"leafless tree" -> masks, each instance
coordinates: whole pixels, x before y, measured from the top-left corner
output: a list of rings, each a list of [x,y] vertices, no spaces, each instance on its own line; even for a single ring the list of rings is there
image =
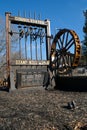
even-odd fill
[[[4,72],[2,71],[6,71],[6,33],[5,29],[6,31],[5,26],[5,22],[1,17],[0,20],[0,77],[3,76],[4,76]],[[18,36],[13,36],[11,39],[11,48],[15,49],[18,39]],[[12,56],[15,57],[13,56],[14,54],[13,52]],[[16,29],[14,27],[11,28]],[[13,45],[13,43],[14,43],[14,44]]]
[[[2,76],[3,72],[6,62],[6,47],[5,36],[6,38],[5,29],[5,24],[2,18],[0,18],[0,76]]]

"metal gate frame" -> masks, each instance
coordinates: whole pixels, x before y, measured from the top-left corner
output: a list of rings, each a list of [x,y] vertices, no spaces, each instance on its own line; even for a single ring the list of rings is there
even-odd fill
[[[10,83],[9,85],[10,89],[14,89],[16,88],[15,85],[14,77],[15,77],[13,68],[11,67],[16,66],[36,66],[36,68],[40,66],[45,66],[47,72],[47,70],[49,65],[50,55],[51,44],[50,39],[51,41],[50,26],[50,21],[48,20],[43,20],[45,21],[39,20],[37,20],[33,19],[14,16],[10,15],[12,14],[8,12],[5,13],[6,17],[6,53],[7,69],[7,77],[11,78],[10,79]],[[46,30],[46,48],[47,60],[43,61],[44,60],[37,61],[35,60],[36,61],[30,60],[25,60],[27,59],[22,60],[20,59],[15,61],[11,61],[11,46],[10,35],[10,31],[11,33],[10,28],[11,24],[17,24],[30,26],[31,24],[31,26],[44,27]]]

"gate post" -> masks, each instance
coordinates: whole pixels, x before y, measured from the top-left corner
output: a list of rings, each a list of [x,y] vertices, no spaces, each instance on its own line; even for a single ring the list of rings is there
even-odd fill
[[[6,56],[7,70],[7,80],[9,76],[9,80],[10,80],[10,34],[9,36],[10,29],[10,25],[9,16],[12,14],[7,12],[5,13],[6,17]],[[8,85],[9,89],[10,87],[9,84],[10,86],[10,81],[9,83]]]
[[[14,75],[11,69],[11,55],[10,54],[11,50],[10,46],[11,48],[10,41],[10,35],[9,34],[10,30],[10,26],[11,22],[10,22],[9,18],[11,15],[12,14],[7,12],[5,13],[6,17],[6,55],[7,69],[7,79],[9,76],[9,82],[8,80],[9,84],[8,82],[8,87],[13,90],[14,88],[15,90],[14,79]]]
[[[51,41],[51,36],[50,25],[50,21],[49,20],[45,20],[48,24],[47,23],[46,35],[47,33],[46,44],[47,42],[46,47],[46,49],[47,53],[46,51],[47,55],[47,60],[51,59],[50,58],[50,53],[51,47],[51,43],[50,39]]]

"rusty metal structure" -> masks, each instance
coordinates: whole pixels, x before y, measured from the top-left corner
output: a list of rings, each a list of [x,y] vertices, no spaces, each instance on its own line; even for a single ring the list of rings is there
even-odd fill
[[[67,29],[63,29],[59,31],[55,36],[52,43],[51,50],[51,65],[54,69],[55,67],[57,71],[57,73],[62,74],[66,73],[73,68],[77,67],[79,63],[79,61],[81,54],[81,50],[80,41],[78,36],[75,32],[75,31]]]
[[[49,81],[54,77],[59,74],[61,74],[68,73],[70,70],[78,65],[80,57],[80,41],[78,36],[75,32],[75,31],[67,29],[61,29],[54,37],[52,43],[51,42],[52,38],[50,30],[50,21],[48,20],[39,20],[28,18],[17,16],[12,16],[11,13],[7,12],[6,13],[6,48],[7,52],[6,56],[7,64],[7,70],[8,86],[12,89],[24,87],[35,86],[40,85],[44,85],[48,86],[50,83]],[[16,41],[12,43],[13,39],[11,38],[16,37],[17,41]],[[15,28],[14,30],[13,28],[13,24]]]

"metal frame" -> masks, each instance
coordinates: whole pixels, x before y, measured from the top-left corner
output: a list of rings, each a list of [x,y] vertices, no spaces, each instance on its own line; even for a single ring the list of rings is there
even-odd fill
[[[14,78],[14,74],[12,68],[12,66],[33,66],[33,65],[37,66],[41,65],[39,66],[47,66],[49,65],[50,55],[51,44],[50,41],[51,37],[50,30],[50,21],[48,20],[43,20],[45,21],[39,20],[31,19],[14,16],[10,15],[12,14],[8,12],[5,13],[6,17],[6,53],[7,69],[7,77],[11,78],[10,79],[10,84],[9,84],[11,89],[14,89],[15,87]],[[29,25],[34,26],[41,27],[45,28],[46,38],[46,49],[47,59],[46,61],[40,60],[41,61],[34,60],[30,59],[32,60],[23,59],[19,58],[21,59],[16,59],[16,61],[11,61],[11,46],[10,35],[13,35],[11,34],[16,32],[11,32],[10,28],[11,24],[24,25],[31,26]]]

